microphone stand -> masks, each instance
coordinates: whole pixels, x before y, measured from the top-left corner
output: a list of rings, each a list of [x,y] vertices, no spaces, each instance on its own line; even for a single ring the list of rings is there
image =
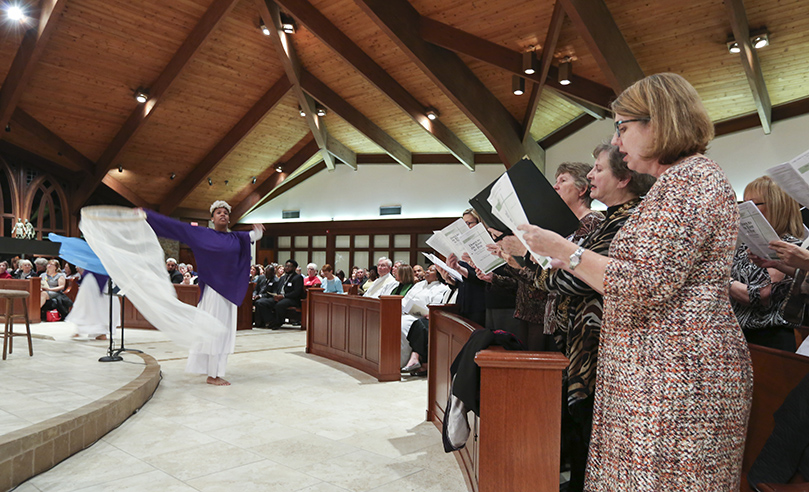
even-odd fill
[[[113,320],[113,304],[112,281],[110,277],[108,280],[108,290],[110,302],[109,308],[109,344],[108,355],[99,358],[99,362],[112,362],[121,361],[124,359],[118,353],[114,353],[113,344],[114,321]]]
[[[121,306],[121,311],[120,309],[121,317],[121,344],[120,348],[115,351],[113,355],[120,357],[121,352],[128,351],[128,352],[143,353],[143,351],[135,349],[129,349],[125,348],[124,343],[124,327],[125,299],[125,295],[121,295],[119,291],[118,297],[119,295]]]

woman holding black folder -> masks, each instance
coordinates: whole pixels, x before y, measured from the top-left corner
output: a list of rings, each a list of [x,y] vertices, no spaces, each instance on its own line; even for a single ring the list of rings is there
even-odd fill
[[[555,258],[555,265],[577,276],[603,295],[604,303],[591,440],[585,486],[587,491],[738,490],[752,391],[752,367],[746,342],[730,305],[728,286],[739,221],[735,192],[720,167],[703,155],[714,133],[712,123],[695,89],[677,74],[656,74],[636,82],[612,102],[616,131],[613,141],[625,155],[629,168],[659,178],[648,194],[614,239],[607,256],[583,249],[551,232],[532,225],[521,226],[528,244],[538,253]]]

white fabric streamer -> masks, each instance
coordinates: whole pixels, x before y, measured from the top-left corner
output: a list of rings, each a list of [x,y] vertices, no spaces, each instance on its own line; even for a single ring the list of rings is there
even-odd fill
[[[72,323],[76,328],[78,334],[92,337],[109,334],[110,310],[110,297],[103,293],[107,291],[106,286],[103,292],[98,288],[97,281],[92,273],[85,271],[82,282],[72,308],[65,320],[66,323]],[[112,300],[113,320],[113,327],[120,326],[120,301],[115,296]]]
[[[99,258],[112,279],[131,302],[148,321],[179,345],[190,348],[196,343],[208,341],[225,335],[228,329],[223,323],[204,311],[180,301],[166,271],[163,251],[154,232],[146,221],[146,214],[142,210],[109,206],[91,206],[82,209],[80,227],[88,244]],[[209,342],[197,346],[213,346]]]

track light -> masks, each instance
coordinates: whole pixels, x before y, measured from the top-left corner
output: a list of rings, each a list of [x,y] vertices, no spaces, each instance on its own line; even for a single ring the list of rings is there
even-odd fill
[[[426,115],[429,120],[433,121],[437,119],[440,115],[438,111],[434,108],[428,108],[426,111]]]
[[[760,49],[769,45],[768,33],[765,32],[761,34],[751,36],[751,40],[752,44],[755,49]]]
[[[769,34],[765,29],[761,29],[750,33],[750,40],[751,44],[754,49],[760,49],[769,46]],[[737,54],[741,52],[741,47],[731,33],[726,43],[728,52],[732,54]]]
[[[568,85],[571,83],[572,67],[572,61],[566,57],[559,66],[558,73],[558,82],[562,85]]]
[[[729,53],[733,54],[737,54],[741,52],[741,49],[736,41],[731,41],[727,43],[727,45]]]
[[[525,79],[517,75],[512,75],[512,88],[513,94],[519,96],[524,94],[525,90]]]
[[[134,92],[134,97],[137,102],[142,104],[148,101],[149,97],[149,93],[147,89],[139,88]]]
[[[211,178],[210,177],[207,179],[209,186],[212,186],[213,183]]]
[[[318,104],[316,106],[316,112],[317,116],[322,117],[324,117],[327,113],[327,112],[326,108]]]
[[[276,166],[275,171],[278,173],[282,173],[283,171],[283,167],[281,165],[277,165],[279,166]]]
[[[306,113],[304,109],[299,105],[298,107],[300,116],[303,117],[307,116],[306,115]]]
[[[537,59],[535,51],[531,50],[523,53],[522,62],[522,66],[523,72],[527,75],[531,75],[536,72],[537,64]]]
[[[123,169],[122,165],[119,165],[118,168],[118,172],[121,173],[123,172]]]
[[[280,14],[281,24],[282,31],[288,34],[294,34],[296,30],[296,24],[294,19],[290,15],[283,13]]]
[[[261,21],[259,26],[261,31],[265,36],[269,36],[271,35],[271,31],[270,30],[263,21]]]
[[[256,184],[257,180],[257,177],[255,176],[253,176],[251,180],[251,184]]]
[[[172,180],[174,180],[176,178],[176,174],[175,173],[171,173],[170,178]]]

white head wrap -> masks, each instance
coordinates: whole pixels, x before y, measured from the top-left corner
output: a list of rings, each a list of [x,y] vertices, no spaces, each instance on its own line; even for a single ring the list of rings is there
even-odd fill
[[[228,212],[230,215],[231,211],[231,206],[226,202],[222,200],[216,200],[218,201],[214,201],[210,207],[210,212],[213,217],[213,215],[214,211],[218,208],[225,208]]]

